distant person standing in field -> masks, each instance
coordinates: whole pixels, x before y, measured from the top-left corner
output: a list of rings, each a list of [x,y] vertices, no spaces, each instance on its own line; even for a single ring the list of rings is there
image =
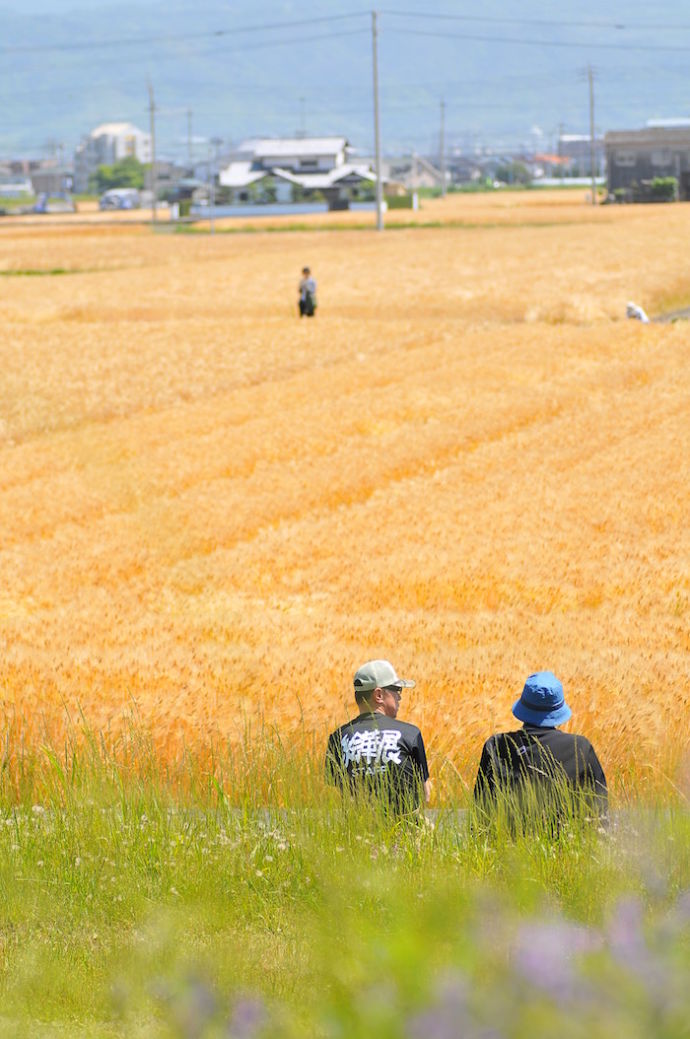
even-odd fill
[[[415,687],[414,681],[399,678],[391,664],[385,660],[373,660],[359,667],[354,677],[354,693],[360,715],[329,735],[326,757],[326,780],[353,795],[371,795],[386,807],[399,814],[413,813],[430,798],[430,783],[424,743],[420,730],[412,724],[396,720],[403,689]]]
[[[313,317],[317,306],[316,295],[316,282],[312,275],[309,267],[302,268],[302,277],[299,283],[299,312],[300,318],[304,316]]]
[[[488,806],[503,794],[514,799],[514,809],[531,801],[532,806],[550,806],[557,818],[562,816],[573,797],[584,796],[586,810],[601,817],[606,817],[608,800],[605,774],[592,745],[585,737],[558,731],[558,727],[568,721],[572,713],[564,698],[563,685],[550,670],[529,675],[520,697],[513,705],[512,712],[524,724],[520,730],[493,735],[484,744],[474,790],[475,801]]]

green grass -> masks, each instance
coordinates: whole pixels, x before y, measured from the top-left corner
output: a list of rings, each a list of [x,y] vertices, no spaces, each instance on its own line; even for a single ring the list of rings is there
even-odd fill
[[[568,178],[564,178],[563,182],[558,184],[541,184],[537,179],[526,184],[520,183],[508,184],[503,182],[497,189],[491,180],[447,186],[447,195],[458,194],[490,194],[512,192],[538,191],[543,192],[568,190],[575,191],[582,191],[584,187],[582,184],[572,184]],[[414,189],[420,198],[439,198],[442,194],[440,186]]]
[[[19,196],[15,195],[7,196],[0,195],[0,209],[10,213],[17,209],[31,205],[36,201],[36,196],[24,194]]]
[[[489,820],[460,812],[468,800],[460,794],[436,815],[435,826],[397,822],[362,805],[346,805],[322,784],[320,748],[307,746],[292,754],[275,738],[251,734],[243,752],[211,748],[203,757],[183,752],[174,763],[162,765],[145,735],[133,732],[110,749],[96,736],[30,752],[9,737],[0,768],[0,1036],[332,1036],[479,1035],[477,1020],[498,1036],[609,1035],[677,1037],[688,1035],[690,1000],[680,978],[689,965],[690,821],[680,799],[676,804],[629,805],[619,810],[608,832],[573,813],[555,838],[537,822],[526,835],[516,834],[500,812]],[[469,1022],[461,1032],[437,1031],[445,1017]],[[571,962],[563,950],[582,945],[582,962]],[[542,956],[545,981],[532,960]],[[525,955],[534,978],[525,981]]]
[[[6,269],[0,270],[0,277],[24,277],[47,276],[55,276],[84,273],[86,269],[76,269],[57,267],[52,268],[26,268]]]
[[[563,226],[570,226],[575,223],[580,226],[586,223],[595,223],[595,220],[529,220],[518,222],[476,222],[460,220],[392,221],[385,225],[386,231],[437,229],[444,230],[502,230],[509,231],[527,228],[547,228]],[[241,234],[312,232],[376,232],[375,222],[367,223],[320,225],[311,225],[304,223],[294,223],[279,225],[249,225],[234,227],[216,227],[213,233],[222,235]],[[157,233],[205,235],[212,233],[208,227],[200,227],[195,224],[159,224],[155,229]],[[208,223],[207,218],[200,218],[200,222]]]
[[[14,268],[0,269],[0,277],[46,277],[85,274],[96,274],[127,269],[127,265],[115,265],[107,267],[69,268],[60,267],[46,268]]]

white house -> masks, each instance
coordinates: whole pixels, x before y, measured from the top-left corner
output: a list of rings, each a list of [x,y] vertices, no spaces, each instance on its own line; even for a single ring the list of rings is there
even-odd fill
[[[219,174],[219,185],[232,189],[238,200],[243,201],[249,196],[251,186],[260,184],[262,180],[270,178],[276,198],[280,201],[289,201],[294,195],[294,187],[308,193],[320,190],[334,206],[338,200],[346,198],[348,190],[375,181],[375,175],[366,164],[350,162],[351,150],[346,137],[296,137],[292,138],[250,138],[241,143],[228,164]]]
[[[241,143],[237,151],[245,154],[264,169],[279,167],[287,169],[294,173],[306,172],[323,173],[331,170],[346,163],[350,149],[346,137],[297,137],[295,138],[251,138]]]
[[[143,164],[151,163],[151,136],[130,123],[123,122],[101,124],[86,136],[76,150],[74,166],[74,192],[84,192],[88,190],[90,176],[95,173],[100,165],[110,165],[125,158],[133,157]]]

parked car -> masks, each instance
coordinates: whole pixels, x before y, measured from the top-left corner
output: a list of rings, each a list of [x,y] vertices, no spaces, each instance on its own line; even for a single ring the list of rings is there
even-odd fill
[[[141,204],[141,197],[138,189],[134,188],[113,188],[104,192],[99,201],[99,206],[100,210],[112,210],[133,209],[140,208]]]

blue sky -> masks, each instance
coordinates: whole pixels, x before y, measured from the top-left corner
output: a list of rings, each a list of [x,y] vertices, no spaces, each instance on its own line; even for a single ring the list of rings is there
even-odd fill
[[[125,118],[143,126],[147,120],[147,80],[153,81],[159,110],[160,145],[171,154],[184,150],[188,109],[192,111],[195,136],[219,136],[230,142],[250,133],[343,132],[365,151],[371,146],[371,46],[368,8],[343,0],[199,0],[155,0],[115,4],[110,0],[22,0],[22,4],[0,0],[4,28],[0,44],[0,154],[42,150],[58,141],[69,151],[96,123]],[[559,4],[523,0],[519,8],[500,0],[477,4],[432,0],[390,0],[380,18],[379,58],[384,149],[433,153],[437,143],[441,99],[445,99],[447,141],[466,147],[481,144],[510,148],[540,140],[547,149],[559,131],[588,131],[587,65],[595,67],[597,131],[643,125],[646,119],[690,115],[686,61],[690,48],[690,12],[671,0],[598,3],[561,0]],[[260,26],[301,21],[306,17],[314,24],[268,29]],[[317,19],[335,14],[349,17],[327,23]]]

